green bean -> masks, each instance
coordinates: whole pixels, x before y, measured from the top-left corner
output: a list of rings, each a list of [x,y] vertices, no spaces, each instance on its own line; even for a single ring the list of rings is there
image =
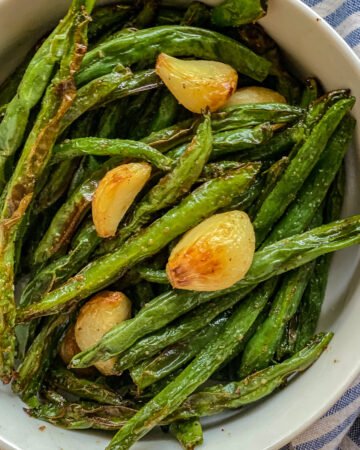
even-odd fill
[[[215,132],[231,130],[242,127],[247,127],[259,125],[265,122],[273,124],[290,123],[302,117],[304,113],[304,110],[298,107],[283,104],[273,103],[265,103],[261,104],[247,104],[230,106],[212,115],[212,125]]]
[[[215,133],[223,131],[228,131],[236,129],[256,126],[268,122],[272,124],[283,123],[288,123],[300,119],[303,113],[302,109],[282,104],[259,104],[239,105],[227,108],[220,112],[212,113],[212,128]],[[189,141],[197,128],[198,121],[190,119],[159,131],[151,133],[148,137],[142,139],[142,141],[164,152]]]
[[[139,93],[131,98],[128,105],[127,110],[126,116],[124,120],[123,127],[123,135],[128,138],[129,138],[130,131],[131,129],[137,121],[139,116],[141,116],[143,110],[149,101],[151,97],[152,91],[145,91]]]
[[[125,27],[129,27],[139,29],[146,28],[150,26],[154,21],[156,17],[159,5],[159,2],[156,0],[146,0],[143,4],[142,8],[136,16],[125,25]]]
[[[54,147],[53,152],[52,163],[56,163],[68,159],[70,159],[85,155],[108,156],[117,157],[118,160],[125,159],[138,159],[146,161],[163,171],[169,171],[173,165],[173,160],[167,156],[163,155],[155,149],[144,143],[130,140],[110,139],[91,137],[71,140],[67,140],[60,144]]]
[[[211,159],[215,159],[221,157],[227,157],[230,153],[241,152],[247,149],[252,149],[269,141],[273,134],[273,125],[265,123],[252,128],[237,129],[214,134],[213,141],[213,149]],[[183,145],[168,152],[167,155],[174,159],[180,157],[186,149],[186,145],[184,143]]]
[[[341,100],[348,99],[350,96],[350,90],[335,90],[328,93],[319,98],[314,101],[309,105],[307,114],[305,116],[304,120],[304,124],[306,127],[307,134],[308,134],[325,113],[334,105]]]
[[[354,103],[354,98],[339,101],[329,109],[320,121],[314,128],[309,137],[291,161],[280,180],[265,200],[256,216],[253,224],[256,231],[257,245],[260,245],[270,230],[272,226],[281,216],[294,198],[320,157],[329,139],[345,115],[352,107]]]
[[[266,14],[267,10],[267,0],[242,0],[238,1],[234,0],[226,0],[212,10],[212,21],[216,26],[225,27],[229,26],[231,27],[235,27],[246,24],[255,22]]]
[[[5,115],[8,104],[3,104],[5,105],[0,105],[0,122],[2,121]]]
[[[265,179],[262,190],[260,194],[252,205],[248,212],[248,213],[251,218],[255,217],[257,212],[261,207],[262,204],[265,200],[269,194],[274,188],[279,179],[282,175],[288,166],[290,161],[288,157],[283,157],[270,166],[270,168],[264,173]]]
[[[324,209],[324,219],[325,223],[331,222],[340,218],[344,200],[345,195],[346,181],[346,175],[345,160],[344,160],[330,188],[325,200]]]
[[[254,182],[244,194],[236,200],[231,203],[227,210],[240,210],[247,211],[261,193],[261,189],[263,184],[263,180],[261,177],[257,177]],[[225,212],[225,210],[222,211]]]
[[[186,421],[182,421],[176,422],[170,425],[170,431],[179,442],[183,449],[188,450],[194,450],[195,447],[203,443],[203,433],[201,424],[198,419],[194,418]]]
[[[228,170],[234,170],[240,168],[242,163],[236,161],[228,160],[224,160],[206,164],[200,177],[199,181],[203,182],[208,180],[214,178],[226,175]]]
[[[27,139],[11,179],[8,183],[2,199],[0,210],[0,233],[2,237],[0,245],[0,290],[2,297],[0,308],[0,377],[7,383],[11,377],[14,358],[15,337],[14,333],[15,317],[14,282],[14,269],[15,247],[14,242],[22,221],[36,189],[36,183],[41,177],[47,165],[53,145],[58,137],[61,119],[71,105],[76,95],[76,87],[74,81],[74,76],[80,64],[86,48],[86,39],[87,25],[89,18],[84,8],[84,1],[77,0],[74,4],[70,14],[72,24],[67,35],[66,48],[62,57],[60,67],[51,84],[47,89],[42,102],[42,106],[34,125]],[[89,0],[89,13],[93,6]]]
[[[114,72],[94,80],[79,89],[77,96],[73,104],[62,118],[60,131],[62,132],[84,113],[93,107],[98,106],[144,91],[153,89],[161,85],[160,81],[153,70],[148,70],[131,75],[129,71],[123,71],[120,73]]]
[[[239,345],[267,303],[268,299],[265,295],[255,303],[251,295],[237,307],[217,337],[210,342],[184,370],[159,393],[134,415],[114,437],[107,448],[111,450],[116,449],[127,449],[179,407],[189,395],[208,379],[233,352]]]
[[[253,23],[251,24],[246,24],[232,30],[235,39],[240,39],[240,41],[257,53],[261,55],[266,54],[270,50],[276,47],[275,41],[267,34],[262,26],[258,23]]]
[[[71,126],[68,131],[65,131],[66,139],[74,139],[86,137],[91,136],[98,122],[98,110],[90,110],[77,119]],[[61,141],[64,139],[60,139]]]
[[[279,364],[273,365],[251,375],[240,381],[222,385],[206,388],[199,392],[195,393],[188,397],[182,405],[173,415],[169,416],[166,420],[183,419],[200,416],[207,416],[215,414],[225,410],[238,408],[255,402],[263,398],[271,393],[278,388],[281,388],[290,376],[297,372],[304,371],[314,363],[324,351],[327,347],[333,335],[332,333],[318,333],[304,348],[287,360]]]
[[[182,201],[178,206],[174,207],[153,223],[140,235],[129,241],[119,249],[112,254],[106,255],[91,263],[66,283],[45,296],[41,302],[18,310],[18,321],[27,321],[40,316],[52,314],[61,310],[99,290],[122,276],[125,270],[130,268],[145,259],[157,253],[175,238],[197,224],[202,220],[212,214],[220,208],[230,204],[233,199],[247,189],[260,168],[260,164],[252,164],[232,173],[225,177],[212,180],[202,185]]]
[[[133,121],[129,117],[130,128],[126,137],[130,139],[139,140],[146,136],[150,133],[150,126],[151,122],[155,116],[158,109],[161,96],[161,90],[158,89],[150,93],[150,94],[142,106],[138,114],[133,116]]]
[[[192,1],[189,5],[182,19],[180,24],[184,26],[189,26],[198,27],[209,28],[210,23],[211,19],[210,8],[206,5],[198,1]]]
[[[319,99],[311,105],[305,117],[294,125],[275,135],[269,142],[249,150],[243,151],[238,155],[236,155],[236,159],[240,161],[254,161],[278,158],[285,155],[293,146],[295,150],[300,147],[313,127],[320,119],[330,107],[338,101],[349,97],[348,91],[344,90],[340,90],[331,92]]]
[[[92,221],[86,221],[74,238],[69,252],[63,256],[58,258],[44,267],[33,275],[25,286],[21,293],[19,304],[25,306],[40,300],[42,296],[49,292],[71,276],[78,272],[86,263],[93,252],[101,240],[97,234]],[[28,343],[35,333],[38,321],[34,321],[29,324],[17,325],[16,332],[18,339],[21,335],[21,345],[19,345],[19,352],[23,354]]]
[[[137,311],[144,307],[147,303],[155,297],[155,295],[152,286],[149,282],[140,280],[140,281],[136,283],[133,290],[134,299],[135,306]],[[131,295],[130,298],[132,298]]]
[[[64,368],[59,367],[50,371],[47,381],[51,387],[61,390],[84,399],[91,400],[108,405],[122,405],[123,401],[118,393],[101,383],[94,381],[90,381],[83,378],[79,378],[70,371]]]
[[[249,49],[233,40],[215,32],[199,28],[178,26],[162,26],[138,31],[101,44],[88,52],[84,59],[82,69],[77,78],[78,84],[83,84],[93,79],[110,72],[119,64],[130,66],[140,61],[143,64],[153,64],[158,54],[164,52],[173,56],[193,56],[204,59],[218,60],[231,65],[238,71],[260,82],[266,78],[270,66],[269,62],[258,56]]]
[[[195,136],[178,162],[172,171],[163,177],[145,196],[137,205],[134,210],[128,221],[120,230],[116,238],[103,244],[103,248],[104,252],[108,252],[120,246],[130,236],[136,232],[153,217],[154,213],[172,205],[189,191],[193,185],[198,179],[209,157],[212,150],[212,140],[210,116],[205,116],[204,122],[199,125]]]
[[[315,333],[325,295],[331,260],[331,255],[326,255],[317,259],[315,266],[314,273],[304,294],[304,297],[298,313],[298,323],[295,349],[298,350],[306,344],[312,336]],[[325,220],[333,220],[340,217],[344,194],[344,187],[345,181],[344,176],[344,172],[341,168],[336,178],[332,185],[325,203]]]
[[[143,359],[148,358],[155,355],[167,346],[178,342],[196,331],[200,330],[205,326],[209,324],[218,316],[225,311],[231,308],[246,296],[254,287],[253,285],[250,289],[242,290],[225,295],[223,298],[208,302],[191,311],[175,323],[160,329],[157,332],[150,334],[139,340],[122,355],[121,355],[116,364],[117,370],[124,370],[133,366]],[[276,280],[274,279],[267,282],[266,286],[262,286],[253,294],[254,302],[257,303],[257,295],[262,299],[265,295],[269,299],[275,288],[276,284]]]
[[[291,318],[285,328],[281,341],[276,350],[275,360],[280,362],[287,358],[291,356],[295,353],[295,347],[297,339],[298,329],[298,310],[295,315]],[[304,294],[298,309],[302,307],[301,305],[305,298],[306,288]],[[307,289],[311,282],[311,278],[307,287]],[[312,279],[314,276],[315,268],[313,272]]]
[[[68,45],[67,40],[71,40],[72,29],[81,6],[86,6],[90,13],[93,6],[94,1],[86,0],[73,0],[72,4],[66,16],[43,43],[37,51],[26,69],[15,96],[8,105],[6,111],[4,118],[0,124],[0,190],[1,192],[7,180],[6,169],[7,162],[21,144],[25,132],[31,109],[39,102],[43,95],[51,78],[54,68],[58,61],[65,57],[68,50]]]
[[[295,373],[305,370],[315,362],[326,348],[332,337],[332,333],[320,333],[311,340],[306,347],[284,362],[269,367],[248,377],[241,381],[207,388],[188,397],[179,409],[165,419],[166,422],[172,423],[173,421],[184,420],[194,417],[211,415],[225,410],[238,408],[255,402],[265,397],[284,385],[288,378]],[[90,428],[108,430],[116,430],[121,428],[136,411],[136,410],[123,406],[119,407],[90,404],[73,404],[65,403],[58,395],[47,391],[48,396],[55,403],[47,403],[26,411],[29,415],[69,429],[86,429]]]
[[[13,99],[17,92],[19,86],[23,78],[27,68],[39,47],[41,40],[39,43],[29,50],[24,59],[20,64],[5,80],[0,86],[0,105],[5,106],[4,111],[5,113],[7,104]]]
[[[67,247],[74,233],[89,210],[91,205],[91,200],[98,183],[106,172],[106,168],[104,167],[94,174],[77,189],[73,194],[60,208],[55,214],[49,227],[35,250],[33,257],[33,265],[36,267],[42,266],[48,261],[52,259]]]
[[[46,184],[39,194],[38,198],[36,201],[36,207],[38,212],[45,210],[51,206],[59,200],[66,191],[70,184],[77,167],[76,161],[72,160],[68,161],[63,161],[58,164],[54,168],[47,181]]]
[[[78,187],[87,179],[91,176],[92,173],[96,171],[100,168],[102,164],[96,157],[90,155],[84,157],[81,161],[74,175],[69,187],[67,194],[67,198],[70,198]]]
[[[179,8],[169,7],[160,7],[159,11],[157,16],[156,23],[157,26],[166,25],[180,25],[180,24],[183,19],[184,14],[184,10]]]
[[[126,111],[124,108],[124,105],[121,100],[106,106],[101,113],[98,128],[96,133],[98,137],[103,138],[116,138],[118,135],[118,131],[120,127],[121,122],[124,118]]]
[[[166,275],[166,272],[161,270],[157,270],[152,268],[139,266],[136,269],[141,278],[152,283],[163,284],[169,284],[169,281]]]
[[[308,78],[305,83],[305,86],[300,103],[301,108],[306,108],[310,106],[310,104],[318,98],[319,90],[318,81],[314,78]]]
[[[317,210],[318,210],[325,197],[327,192],[339,169],[344,156],[350,144],[356,121],[348,115],[342,121],[334,133],[316,165],[298,193],[295,200],[290,206],[285,215],[275,227],[270,235],[265,242],[266,245],[302,231],[308,226]]]
[[[33,276],[22,292],[20,299],[20,305],[24,306],[38,301],[47,293],[56,287],[63,281],[65,281],[71,276],[78,272],[84,265],[101,240],[98,236],[91,220],[85,222],[73,240],[71,248],[69,252],[47,265]]]
[[[121,371],[132,367],[144,359],[153,356],[166,347],[175,343],[206,326],[220,314],[230,308],[243,299],[250,289],[247,290],[229,294],[220,300],[211,301],[199,306],[191,311],[175,323],[162,328],[157,324],[158,331],[149,334],[139,340],[131,346],[131,342],[124,344],[129,349],[120,356],[116,364],[116,370]],[[149,324],[148,329],[154,329],[153,325]]]
[[[31,416],[40,419],[61,427],[69,429],[86,429],[91,428],[105,430],[116,430],[123,426],[136,410],[127,406],[100,405],[96,403],[85,402],[77,403],[68,403],[63,401],[61,402],[50,402],[40,405],[35,408],[24,410]]]
[[[312,262],[285,275],[281,285],[274,300],[267,318],[259,327],[244,349],[239,370],[239,376],[242,378],[256,371],[267,367],[273,359],[277,348],[281,341],[286,325],[296,312],[303,294],[313,272],[314,267],[314,263]]]
[[[174,122],[178,113],[179,105],[175,97],[167,90],[163,90],[159,105],[156,112],[155,111],[155,116],[152,120],[149,126],[149,132],[155,132],[163,129],[172,125]]]
[[[75,367],[86,367],[95,361],[104,359],[105,360],[126,350],[136,341],[145,335],[157,330],[199,305],[226,294],[238,291],[246,294],[258,284],[273,277],[296,268],[313,260],[322,255],[356,244],[360,242],[360,216],[355,216],[331,223],[291,237],[270,245],[255,253],[254,259],[251,267],[245,278],[226,290],[204,293],[173,291],[167,292],[154,299],[133,319],[127,321],[106,334],[94,349],[74,358],[71,364]],[[26,315],[21,313],[20,320]]]
[[[300,84],[284,67],[282,60],[282,56],[281,52],[277,46],[275,48],[271,49],[264,54],[262,56],[272,63],[269,73],[271,76],[275,77],[275,90],[284,96],[289,104],[294,105],[298,105],[301,100],[301,93]]]
[[[92,20],[89,25],[89,29],[88,33],[89,41],[93,41],[97,40],[100,36],[114,25],[118,26],[127,19],[134,10],[134,9],[130,2],[122,2],[114,5],[108,5],[99,7],[95,9],[92,15]]]
[[[55,356],[57,352],[57,344],[63,332],[69,323],[69,315],[59,315],[58,317],[48,318],[46,322],[28,350],[24,360],[19,367],[15,378],[12,384],[12,388],[15,393],[19,394],[26,403],[31,406],[37,406],[39,402],[37,395],[43,380],[50,365],[51,361]]]
[[[145,354],[146,359],[129,368],[132,379],[139,389],[142,390],[154,383],[167,376],[193,359],[198,353],[206,345],[218,334],[229,317],[229,313],[223,313],[207,326],[205,326],[195,333],[191,334],[185,338],[167,347],[152,358]]]
[[[245,129],[216,133],[214,136],[214,148],[212,154],[212,158],[217,158],[235,152],[241,152],[242,150],[251,148],[268,142],[273,135],[274,128],[271,124],[265,123],[255,127],[252,129]]]

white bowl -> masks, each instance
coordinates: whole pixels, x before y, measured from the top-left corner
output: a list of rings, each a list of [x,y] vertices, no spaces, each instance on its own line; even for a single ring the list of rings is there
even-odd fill
[[[334,330],[335,336],[329,348],[314,366],[291,382],[287,388],[255,406],[235,415],[223,415],[206,422],[204,450],[217,450],[225,447],[229,450],[259,450],[280,448],[322,415],[342,394],[360,371],[360,323],[359,248],[351,248],[337,254],[334,258],[324,306],[319,326],[320,330]],[[353,94],[359,99],[354,109],[354,115],[360,122],[360,60],[326,23],[298,0],[271,0],[269,14],[262,22],[271,35],[286,51],[298,68],[306,75],[316,75],[323,83],[327,90],[338,88],[351,88]],[[0,405],[0,446],[2,450],[14,449],[29,450],[84,450],[104,449],[111,435],[103,433],[67,431],[49,425],[43,430],[44,423],[28,417],[22,410],[23,404],[9,389],[2,387]],[[0,0],[0,80],[5,77],[27,48],[64,12],[70,0],[59,0],[55,2],[47,0]],[[355,148],[348,157],[348,178],[346,202],[343,214],[348,215],[359,212],[359,173],[360,127],[358,124],[355,141]],[[140,450],[179,449],[178,445],[159,432],[154,432],[134,447]]]

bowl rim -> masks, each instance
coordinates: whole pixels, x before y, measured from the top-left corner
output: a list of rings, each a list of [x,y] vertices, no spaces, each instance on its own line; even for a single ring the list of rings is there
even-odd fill
[[[292,439],[300,434],[315,422],[334,405],[335,402],[343,395],[360,373],[360,358],[358,363],[353,365],[353,370],[348,372],[339,382],[339,387],[332,395],[328,396],[319,409],[313,410],[306,421],[302,421],[298,426],[291,430],[288,434],[284,433],[280,439],[266,448],[270,450],[278,449],[284,445],[288,444]],[[313,21],[318,20],[322,20],[323,31],[330,43],[337,47],[347,61],[349,65],[353,67],[355,72],[359,74],[360,80],[360,59],[347,43],[344,40],[323,18],[300,0],[286,0],[295,6],[306,19]],[[5,445],[5,448],[21,450],[15,443],[11,443],[1,431],[0,436],[0,443]],[[10,3],[11,0],[0,0],[0,7],[7,3]],[[260,21],[266,23],[266,17]],[[234,419],[240,421],[242,418]],[[355,292],[352,296],[356,296]]]
[[[268,447],[266,450],[276,450],[289,443],[295,437],[299,435],[314,424],[325,414],[329,411],[332,406],[338,401],[351,386],[360,374],[360,358],[358,362],[354,367],[352,371],[347,373],[339,382],[339,387],[327,400],[320,408],[313,412],[306,421],[304,421],[294,430],[285,435],[274,444]],[[339,48],[344,57],[358,75],[360,80],[360,57],[354,51],[345,41],[339,33],[323,18],[309,6],[300,0],[286,0],[290,3],[294,4],[309,21],[322,21],[323,33],[327,34],[327,40]],[[266,22],[266,17],[258,22]],[[353,297],[357,296],[354,292]]]

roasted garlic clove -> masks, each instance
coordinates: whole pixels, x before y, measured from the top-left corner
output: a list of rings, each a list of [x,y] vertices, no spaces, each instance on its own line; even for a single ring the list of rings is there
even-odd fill
[[[62,360],[66,366],[70,363],[73,357],[81,351],[76,341],[75,334],[75,325],[71,325],[67,330],[60,344],[59,351],[59,355]],[[77,373],[82,376],[90,376],[98,373],[95,368],[93,366],[85,368],[77,369],[72,369]]]
[[[182,60],[162,53],[157,57],[156,72],[171,92],[182,105],[189,110],[195,113],[200,113],[207,109],[211,111],[215,111],[223,106],[236,89],[238,77],[237,72],[229,65],[214,61],[198,60]]]
[[[233,106],[241,104],[262,103],[287,103],[286,99],[279,93],[273,90],[267,88],[255,86],[251,86],[238,89],[229,99],[223,107]]]
[[[82,352],[83,351],[96,344],[102,337],[107,332],[116,325],[131,317],[131,302],[123,293],[111,291],[102,291],[95,295],[81,308],[75,324],[75,334],[76,342]],[[100,361],[95,364],[96,368],[103,374],[109,376],[115,374],[113,369],[116,359],[115,357],[106,361]]]
[[[246,213],[239,211],[231,211],[210,217],[185,234],[172,251],[166,268],[167,274],[171,284],[174,288],[198,291],[215,291],[227,288],[243,278],[251,265],[255,249],[255,234],[251,221]]]
[[[138,193],[140,192],[150,177],[151,171],[151,166],[146,163],[136,162],[138,163],[130,163],[121,165],[109,171],[101,180],[95,192],[92,203],[92,214],[95,227],[98,235],[105,238],[115,236],[118,225],[133,202]]]

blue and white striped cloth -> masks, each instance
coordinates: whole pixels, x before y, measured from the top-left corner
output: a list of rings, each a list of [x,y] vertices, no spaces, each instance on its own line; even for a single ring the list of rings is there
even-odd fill
[[[355,383],[350,387],[339,401],[319,420],[285,447],[281,450],[360,450],[360,376]],[[331,24],[360,58],[360,0],[302,0],[309,6]]]

